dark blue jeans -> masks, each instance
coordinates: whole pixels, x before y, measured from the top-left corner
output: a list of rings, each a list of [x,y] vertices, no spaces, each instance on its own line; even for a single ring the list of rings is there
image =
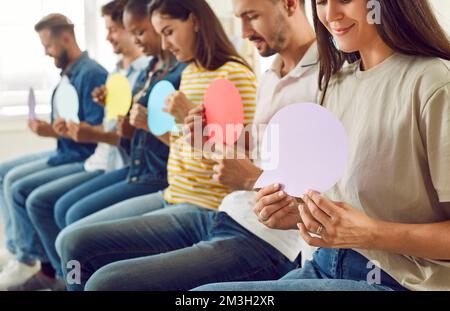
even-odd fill
[[[279,280],[274,281],[256,282],[238,282],[210,284],[196,288],[195,291],[394,291],[406,291],[399,283],[378,267],[376,268],[363,256],[353,250],[343,249],[320,249],[314,253],[313,260],[305,263],[304,267],[292,271]]]
[[[270,245],[245,229],[224,213],[200,208],[189,204],[169,205],[163,200],[161,194],[156,193],[152,203],[157,210],[147,215],[81,227],[69,232],[61,243],[61,252],[63,266],[73,260],[78,261],[81,269],[81,284],[67,284],[69,290],[82,290],[86,285],[86,290],[104,291],[109,290],[186,290],[205,284],[213,282],[263,280],[277,279],[298,265],[292,262]],[[72,270],[62,269],[66,274]]]

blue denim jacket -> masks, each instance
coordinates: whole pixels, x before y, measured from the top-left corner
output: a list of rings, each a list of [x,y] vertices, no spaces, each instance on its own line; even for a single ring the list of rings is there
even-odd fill
[[[131,142],[131,149],[130,154],[131,160],[129,173],[127,179],[129,183],[144,184],[163,181],[167,182],[167,164],[169,153],[169,147],[152,134],[140,129],[136,129],[134,136]],[[173,62],[168,71],[164,69],[156,71],[152,76],[149,86],[138,100],[138,103],[146,107],[152,89],[160,80],[166,80],[172,83],[177,90],[181,81],[181,75],[187,64]],[[140,76],[138,82],[142,86],[146,83],[149,75],[159,60],[155,57],[150,63],[147,70]]]
[[[104,85],[107,78],[108,72],[100,64],[89,58],[88,52],[84,52],[81,56],[75,63],[62,73],[62,75],[67,75],[71,83],[77,91],[79,100],[79,112],[78,114],[80,121],[86,122],[92,125],[98,125],[102,124],[104,116],[104,108],[93,101],[91,94],[94,88]],[[48,164],[54,166],[70,163],[84,161],[94,152],[97,144],[82,144],[66,138],[58,138],[56,155],[49,159]],[[55,110],[54,101],[55,89],[52,96],[52,123],[54,120],[53,111]]]

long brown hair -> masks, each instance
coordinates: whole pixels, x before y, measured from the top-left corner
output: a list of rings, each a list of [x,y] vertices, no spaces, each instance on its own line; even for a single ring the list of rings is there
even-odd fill
[[[381,7],[381,23],[376,24],[377,30],[384,43],[396,52],[412,56],[435,57],[450,60],[450,42],[443,29],[437,20],[429,3],[428,0],[378,0]],[[311,0],[312,2],[314,25],[316,30],[320,61],[319,88],[324,91],[323,101],[331,76],[335,74],[342,68],[345,61],[352,63],[361,58],[359,52],[351,53],[346,53],[339,50],[335,46],[333,37],[319,19],[316,6],[317,0]]]
[[[195,61],[202,67],[211,71],[216,70],[229,61],[237,62],[251,69],[247,62],[240,56],[226,34],[219,20],[209,5],[205,0],[153,0],[150,4],[148,8],[150,16],[157,12],[159,14],[168,16],[171,18],[186,21],[192,13],[195,17],[199,24],[199,31],[197,35],[195,55]]]

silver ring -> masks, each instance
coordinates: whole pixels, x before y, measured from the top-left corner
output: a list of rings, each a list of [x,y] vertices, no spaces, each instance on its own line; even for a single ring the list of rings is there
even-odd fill
[[[322,232],[324,228],[323,225],[320,225],[317,230],[316,233],[318,235],[320,235]]]

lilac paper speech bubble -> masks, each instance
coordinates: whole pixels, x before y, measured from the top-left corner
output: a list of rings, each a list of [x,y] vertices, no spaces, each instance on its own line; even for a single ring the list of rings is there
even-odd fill
[[[288,106],[276,113],[269,123],[264,134],[261,147],[262,168],[264,172],[258,180],[254,188],[261,188],[276,183],[283,184],[285,192],[292,196],[300,197],[311,189],[324,193],[334,186],[342,177],[347,166],[349,150],[347,135],[342,123],[327,109],[319,105],[311,103],[302,103]]]
[[[34,120],[37,119],[36,112],[36,100],[35,93],[33,88],[30,88],[29,92],[28,101],[28,116],[30,120]]]

